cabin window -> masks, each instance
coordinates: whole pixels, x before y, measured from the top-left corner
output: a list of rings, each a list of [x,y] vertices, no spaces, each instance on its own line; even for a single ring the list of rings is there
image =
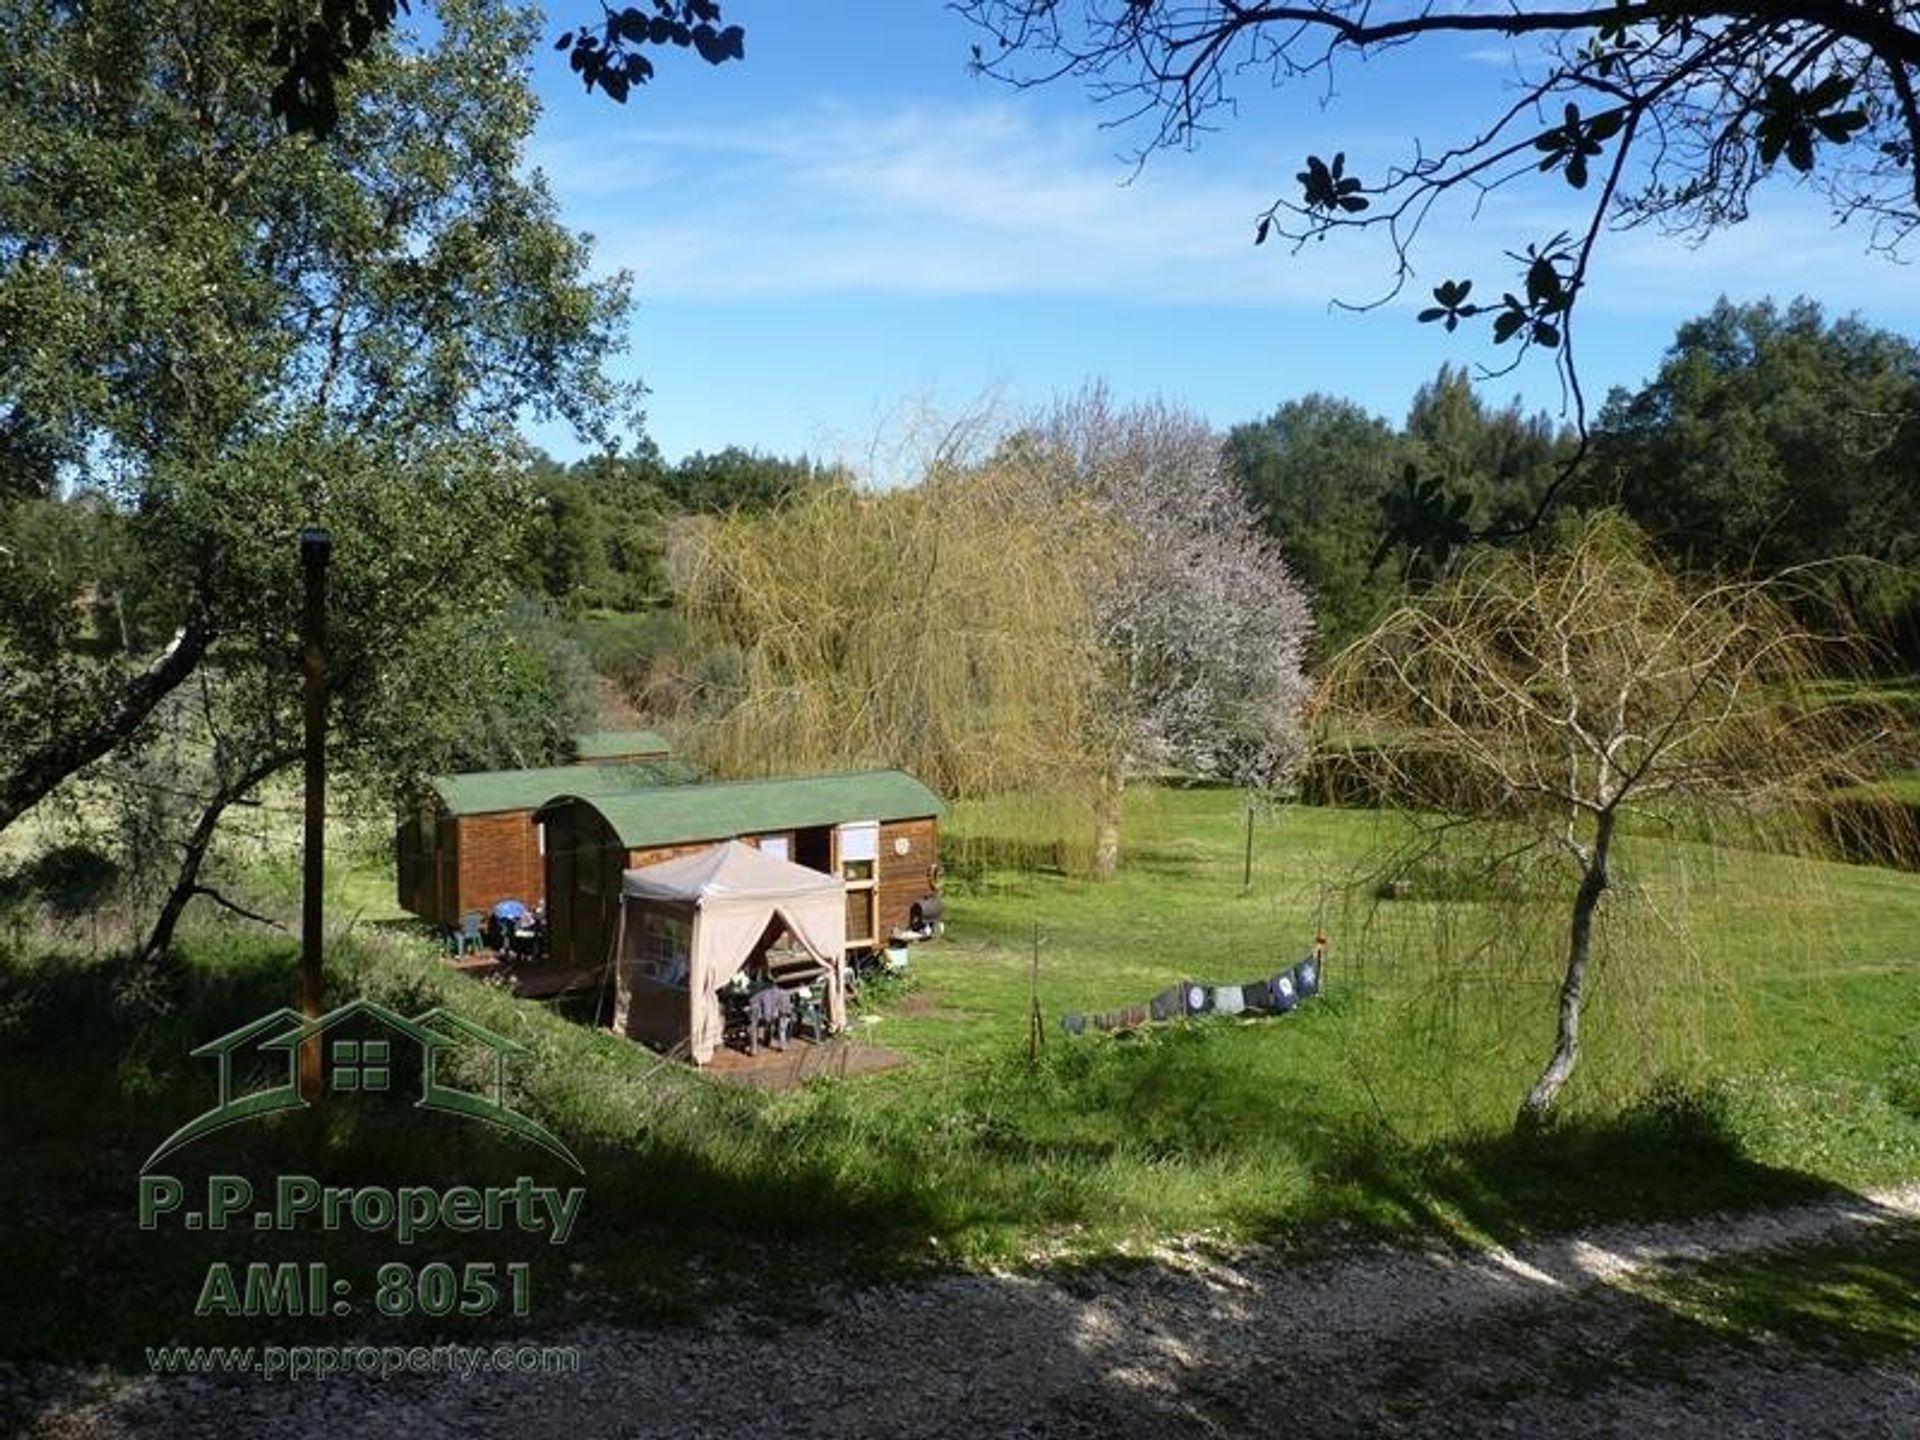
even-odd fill
[[[850,822],[839,826],[839,854],[842,862],[855,861],[873,862],[878,858],[879,822]]]
[[[759,848],[764,853],[784,861],[791,860],[791,837],[785,833],[760,836],[758,843]]]

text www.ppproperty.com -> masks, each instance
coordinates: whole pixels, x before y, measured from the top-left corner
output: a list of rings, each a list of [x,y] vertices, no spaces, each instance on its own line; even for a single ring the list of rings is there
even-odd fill
[[[564,1346],[438,1344],[429,1346],[322,1345],[219,1347],[174,1345],[147,1348],[148,1366],[154,1374],[255,1374],[272,1379],[299,1380],[351,1375],[387,1378],[397,1375],[449,1374],[465,1379],[481,1373],[566,1374],[580,1370],[578,1347]]]

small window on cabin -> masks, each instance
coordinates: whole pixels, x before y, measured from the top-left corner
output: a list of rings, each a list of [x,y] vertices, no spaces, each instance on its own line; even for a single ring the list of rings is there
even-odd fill
[[[764,853],[784,861],[791,861],[791,837],[786,833],[761,836],[758,841],[759,849]]]
[[[839,851],[842,861],[874,861],[878,855],[879,823],[873,822],[848,822],[839,826]]]

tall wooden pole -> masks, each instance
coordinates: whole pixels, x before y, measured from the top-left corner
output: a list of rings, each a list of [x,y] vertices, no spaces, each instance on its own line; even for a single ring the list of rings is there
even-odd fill
[[[322,1000],[322,942],[325,823],[326,639],[326,580],[331,544],[328,531],[310,526],[301,532],[300,545],[304,582],[303,647],[305,715],[304,830],[304,872],[302,906],[300,1009],[309,1020],[320,1017]],[[300,1047],[300,1091],[309,1102],[320,1098],[322,1067],[321,1038],[316,1034]]]
[[[1038,1056],[1045,1043],[1044,1025],[1038,999],[1038,983],[1040,936],[1040,926],[1036,919],[1033,929],[1033,944],[1030,974],[1030,998],[1028,1047],[1029,1065],[1037,1064]]]
[[[1246,820],[1243,874],[1243,891],[1250,889],[1254,838],[1254,808],[1250,794],[1246,806]]]

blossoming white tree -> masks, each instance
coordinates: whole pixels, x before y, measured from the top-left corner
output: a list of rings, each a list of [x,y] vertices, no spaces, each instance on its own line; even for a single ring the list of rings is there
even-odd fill
[[[1281,782],[1301,752],[1299,716],[1309,688],[1301,669],[1312,621],[1305,595],[1224,465],[1220,438],[1195,416],[1158,402],[1118,409],[1097,386],[1057,406],[1041,425],[1009,442],[1002,459],[1025,469],[1057,501],[1089,503],[1114,523],[1110,567],[1086,578],[1103,679],[1086,743],[1099,768],[1095,873],[1110,878],[1118,863],[1120,810],[1124,786],[1131,776],[1169,767],[1269,790]]]

